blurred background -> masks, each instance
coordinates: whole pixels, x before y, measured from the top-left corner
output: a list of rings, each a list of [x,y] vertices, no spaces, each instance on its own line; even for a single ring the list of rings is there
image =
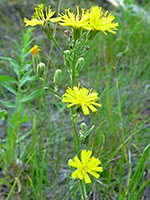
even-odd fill
[[[34,8],[41,3],[45,6],[51,5],[52,9],[56,11],[55,16],[59,13],[64,13],[64,9],[70,8],[75,13],[77,4],[81,8],[89,8],[97,5],[103,7],[104,12],[107,10],[115,16],[115,22],[120,23],[116,34],[108,33],[107,36],[102,33],[98,34],[95,39],[89,42],[89,46],[90,50],[86,53],[85,60],[86,64],[76,83],[80,80],[81,84],[87,88],[94,88],[99,94],[102,107],[98,112],[86,117],[82,116],[87,124],[89,128],[95,123],[95,128],[88,137],[83,145],[83,149],[87,148],[92,149],[94,155],[100,158],[104,171],[101,176],[99,181],[87,186],[88,196],[88,200],[115,200],[119,199],[134,200],[150,200],[150,186],[146,183],[150,178],[150,165],[149,152],[146,151],[150,141],[150,0],[127,0],[123,1],[107,0],[51,0],[47,1],[31,0],[0,0],[0,75],[8,75],[15,78],[16,76],[12,68],[12,64],[1,57],[18,59],[15,52],[19,50],[15,41],[21,46],[23,42],[22,34],[27,32],[28,28],[24,27],[23,19],[26,18],[30,19],[34,12]],[[7,198],[15,179],[23,168],[23,172],[19,178],[21,189],[15,188],[18,192],[14,192],[9,199],[31,200],[60,199],[68,200],[80,199],[80,194],[78,190],[78,182],[74,182],[68,178],[71,173],[67,164],[68,160],[74,157],[76,151],[73,147],[74,139],[72,126],[68,108],[56,98],[47,90],[43,93],[25,104],[25,112],[29,119],[21,124],[19,134],[22,136],[32,130],[22,143],[24,147],[18,149],[18,159],[21,160],[18,165],[6,167],[3,162],[3,158],[1,155],[0,174],[0,200]],[[62,95],[70,84],[67,71],[63,62],[63,57],[59,51],[53,46],[40,27],[36,27],[30,32],[31,42],[28,44],[30,49],[36,44],[41,50],[40,54],[42,62],[46,63],[47,67],[47,75],[46,80],[49,85],[53,85],[53,78],[55,70],[62,69],[63,79],[58,92]],[[0,84],[0,108],[8,111],[9,118],[12,118],[13,108],[5,104],[4,101],[14,102],[15,98],[7,88]],[[63,33],[66,28],[56,25],[55,38],[63,50],[69,49],[68,42]],[[30,84],[29,82],[24,89],[26,95],[43,87],[41,81],[37,79]],[[121,169],[121,180],[120,177],[122,131],[125,135],[126,156]],[[0,126],[1,148],[6,139],[8,125],[1,121]],[[32,162],[26,165],[20,163],[26,163],[30,157],[24,149],[31,153],[36,151]],[[119,194],[119,188],[120,180],[123,188],[121,194]],[[28,54],[25,61],[31,61],[32,55]],[[44,154],[45,164],[42,163]],[[77,128],[80,129],[80,123]],[[141,159],[143,155],[144,160]]]

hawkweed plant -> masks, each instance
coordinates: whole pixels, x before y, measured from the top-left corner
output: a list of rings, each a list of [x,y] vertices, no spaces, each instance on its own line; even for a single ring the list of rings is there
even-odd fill
[[[91,40],[93,40],[98,33],[101,32],[107,35],[108,32],[115,34],[118,26],[118,23],[113,22],[114,16],[107,11],[103,14],[102,8],[97,6],[93,6],[89,9],[81,9],[81,14],[78,5],[76,13],[72,13],[69,8],[65,10],[65,13],[59,13],[59,16],[56,18],[53,17],[55,12],[51,10],[51,6],[44,8],[42,4],[36,8],[31,20],[24,18],[25,26],[35,26],[39,25],[43,31],[46,35],[51,41],[59,50],[62,54],[64,58],[64,63],[70,75],[70,85],[64,94],[59,94],[58,92],[59,84],[63,77],[60,69],[55,70],[54,79],[55,87],[53,88],[47,84],[45,80],[46,70],[45,64],[40,61],[39,51],[41,51],[36,44],[31,50],[33,60],[34,70],[37,75],[47,88],[64,103],[69,103],[67,107],[70,108],[71,117],[73,125],[76,142],[75,146],[76,150],[76,156],[68,161],[69,166],[77,168],[77,170],[71,175],[73,179],[78,178],[81,188],[81,195],[83,200],[87,198],[86,188],[86,184],[91,183],[91,180],[88,174],[90,174],[99,180],[100,175],[99,173],[103,171],[103,167],[99,167],[98,165],[101,164],[99,158],[91,157],[92,151],[88,150],[82,150],[82,145],[81,140],[85,139],[90,133],[95,126],[90,127],[87,131],[87,125],[83,122],[81,125],[81,131],[78,131],[76,123],[82,111],[85,116],[90,114],[89,109],[93,112],[99,112],[97,107],[101,107],[99,100],[98,93],[93,89],[88,90],[83,86],[80,87],[80,80],[77,84],[76,80],[77,76],[79,79],[80,73],[84,67],[84,57],[88,49],[87,43]],[[58,44],[54,36],[54,24],[52,24],[57,22],[61,26],[69,27],[71,30],[65,30],[65,35],[69,40],[69,49],[63,51]]]

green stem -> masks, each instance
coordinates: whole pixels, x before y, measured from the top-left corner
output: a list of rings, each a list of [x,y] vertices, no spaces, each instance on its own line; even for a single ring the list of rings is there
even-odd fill
[[[75,66],[76,62],[75,57],[76,59],[75,52],[76,54],[75,50],[75,46],[74,48],[73,56],[72,65],[72,89],[74,87],[75,83]]]
[[[74,110],[72,106],[70,109],[71,111],[72,121],[75,135],[76,139],[77,146],[76,150],[77,148],[77,154],[79,158],[80,156],[80,141],[77,128],[76,125],[76,124],[73,118],[74,112]]]
[[[60,48],[55,39],[53,35],[54,34],[50,34],[50,36],[48,36],[48,37],[59,50],[63,55],[66,55],[62,49]]]
[[[82,53],[83,49],[88,42],[88,40],[86,40],[83,44],[78,53],[78,55],[81,55],[83,52]]]
[[[39,78],[45,85],[48,89],[60,98],[62,99],[62,96],[54,90],[48,86],[44,79],[43,78]]]
[[[86,200],[86,191],[85,184],[84,186],[82,180],[80,180],[80,183],[82,195],[83,200]]]
[[[18,135],[19,129],[18,117],[19,109],[18,111],[19,106],[20,94],[20,84],[19,86],[20,80],[20,73],[18,77],[18,81],[17,85],[18,85],[16,97],[16,103],[15,107],[16,105],[15,112],[15,122],[16,120],[14,132],[13,134],[14,134],[13,149],[13,161],[15,164],[16,154],[16,139]]]
[[[56,47],[57,48],[58,48],[61,53],[65,56],[66,56],[65,52],[60,48],[55,39],[53,35],[54,34],[49,35],[48,37]],[[69,57],[66,58],[71,62],[72,62],[71,58]]]
[[[123,183],[122,184],[123,180],[122,179],[123,167],[122,167],[124,163],[125,147],[124,131],[123,120],[121,108],[121,105],[119,91],[118,85],[118,81],[117,79],[116,86],[117,91],[118,103],[118,107],[121,124],[122,136],[122,149],[121,160],[119,172],[120,177],[119,190],[119,195],[118,199],[121,200],[122,198],[122,194],[121,196],[122,191],[122,187]]]

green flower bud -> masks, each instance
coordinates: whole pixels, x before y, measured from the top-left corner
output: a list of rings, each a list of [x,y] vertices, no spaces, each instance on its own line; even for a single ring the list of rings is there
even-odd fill
[[[83,59],[82,57],[78,59],[75,67],[76,71],[76,75],[77,77],[82,70],[83,70],[85,63],[84,57]]]
[[[87,130],[87,126],[85,122],[82,122],[84,123],[80,123],[82,124],[80,125],[83,132],[86,132]]]
[[[70,55],[70,51],[69,50],[65,50],[64,53],[67,55],[64,55],[64,62],[65,66],[69,67],[70,64],[68,58]]]
[[[44,63],[40,62],[37,66],[37,76],[41,78],[44,78],[46,74],[46,68]]]
[[[7,120],[8,118],[8,112],[6,110],[4,113],[4,119]]]
[[[55,72],[54,77],[54,82],[57,87],[61,82],[62,78],[62,71],[59,69],[58,68]]]
[[[8,112],[4,110],[0,110],[0,121],[5,120],[9,119],[8,118]]]

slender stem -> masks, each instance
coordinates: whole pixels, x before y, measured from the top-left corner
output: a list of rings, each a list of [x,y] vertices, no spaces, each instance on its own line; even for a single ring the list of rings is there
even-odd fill
[[[75,66],[76,62],[75,57],[76,59],[75,52],[76,54],[75,48],[75,44],[74,47],[73,55],[72,66],[72,89],[75,84]]]
[[[119,172],[120,178],[119,190],[119,194],[118,198],[119,200],[122,199],[121,193],[122,191],[122,187],[123,183],[122,185],[123,180],[122,179],[123,167],[122,167],[124,163],[125,147],[124,132],[123,120],[122,116],[121,105],[119,91],[118,85],[118,81],[117,79],[116,85],[118,100],[118,107],[121,124],[122,136],[122,149],[121,160]]]
[[[18,117],[19,109],[18,110],[19,106],[20,94],[20,84],[19,86],[20,80],[20,73],[18,76],[18,80],[17,87],[18,85],[16,99],[16,103],[15,107],[16,105],[15,112],[15,121],[16,121],[15,125],[15,129],[13,134],[14,134],[13,149],[13,162],[15,162],[16,156],[16,139],[18,135],[19,129]]]
[[[59,50],[64,56],[66,56],[65,52],[60,48],[55,39],[52,33],[49,37],[47,34],[48,37],[52,42]],[[66,58],[71,62],[72,62],[72,59],[69,57]]]
[[[71,111],[72,121],[75,135],[76,139],[77,146],[76,150],[77,148],[77,154],[79,158],[80,156],[80,142],[78,132],[76,125],[76,124],[73,118],[74,112],[74,110],[72,106],[70,109]]]
[[[87,39],[83,44],[78,53],[78,55],[82,54],[82,51],[85,46],[88,42]]]
[[[48,86],[44,79],[43,78],[39,78],[46,86],[48,89],[60,98],[62,99],[62,96],[54,90]]]
[[[86,200],[86,190],[84,185],[83,184],[82,180],[80,180],[80,183],[82,195],[83,200]]]
[[[49,38],[50,38],[53,43],[59,50],[63,55],[66,55],[64,51],[60,48],[55,39],[53,35],[51,34]]]

